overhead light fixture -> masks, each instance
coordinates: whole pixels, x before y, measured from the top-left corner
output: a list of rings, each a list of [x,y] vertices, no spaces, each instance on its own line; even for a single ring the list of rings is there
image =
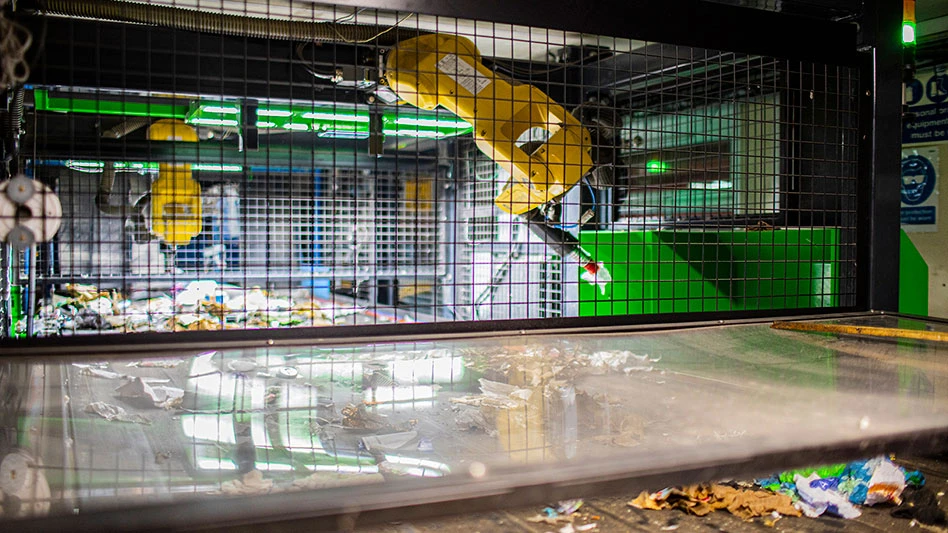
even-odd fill
[[[113,162],[113,169],[118,172],[130,172],[153,173],[159,171],[159,163],[155,162]],[[99,173],[103,171],[105,167],[105,162],[101,161],[83,160],[68,160],[59,163],[73,170],[90,173]],[[220,172],[242,172],[244,166],[237,164],[192,163],[191,170],[197,171]],[[41,164],[55,164],[58,162],[52,161],[42,161]]]
[[[208,113],[229,114],[240,114],[240,108],[233,106],[206,106],[202,106],[201,110]]]
[[[322,130],[317,133],[317,136],[321,138],[348,139],[365,139],[370,136],[370,132],[364,131],[353,131],[331,130]]]
[[[257,116],[270,117],[287,117],[292,116],[292,112],[288,110],[273,109],[267,108],[258,108],[257,112]]]
[[[399,137],[427,138],[438,139],[451,135],[444,132],[436,130],[428,130],[404,128],[386,128],[382,130],[384,134]]]
[[[437,118],[396,117],[394,121],[395,124],[402,125],[441,128],[472,129],[472,124],[462,120],[448,120]]]
[[[281,129],[296,132],[314,131],[322,138],[363,139],[369,138],[372,115],[366,106],[336,106],[329,103],[321,106],[318,102],[315,106],[291,106],[269,105],[257,108],[255,127]],[[474,130],[472,125],[455,117],[441,117],[434,113],[426,114],[414,111],[409,115],[402,111],[388,111],[381,114],[383,134],[401,137],[440,139],[465,134]],[[218,102],[193,102],[186,118],[187,123],[197,126],[239,127],[242,122],[240,106],[234,105],[225,105]]]
[[[731,181],[717,180],[713,180],[705,182],[693,182],[689,183],[689,188],[699,190],[715,190],[730,189],[734,186]]]
[[[88,173],[99,173],[105,170],[105,161],[79,160],[68,160],[64,162],[46,161],[41,161],[40,164],[61,164],[72,170]],[[158,163],[150,162],[113,162],[113,171],[120,172],[157,173],[159,169]]]
[[[328,112],[306,112],[301,114],[302,118],[324,121],[355,122],[369,122],[370,118],[368,114]]]
[[[235,127],[239,124],[238,120],[228,119],[223,119],[200,117],[186,119],[186,122],[193,125],[212,126],[226,126]]]
[[[92,169],[96,171],[101,171],[104,167],[104,162],[100,161],[86,161],[68,160],[65,164],[66,167],[76,170],[87,170]]]
[[[243,172],[243,166],[235,164],[219,164],[197,163],[191,164],[191,170],[195,171],[216,172]]]

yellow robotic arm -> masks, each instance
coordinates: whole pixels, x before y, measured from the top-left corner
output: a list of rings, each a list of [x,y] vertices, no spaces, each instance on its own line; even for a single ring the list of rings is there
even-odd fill
[[[417,107],[430,110],[440,105],[473,125],[478,148],[508,172],[512,179],[496,198],[494,203],[502,210],[512,214],[523,214],[558,198],[575,185],[592,167],[590,134],[580,122],[533,85],[514,85],[498,77],[480,62],[480,54],[472,41],[460,36],[444,34],[429,34],[401,42],[389,53],[386,63],[386,77],[389,84],[399,97]],[[528,153],[516,145],[518,138],[532,128],[541,128],[550,132],[547,141],[533,152]]]
[[[170,245],[186,245],[202,231],[202,206],[200,185],[192,176],[191,165],[183,163],[164,163],[159,163],[159,175],[151,187],[151,231],[162,241]],[[157,141],[199,142],[194,128],[178,119],[162,119],[148,127],[148,140]]]

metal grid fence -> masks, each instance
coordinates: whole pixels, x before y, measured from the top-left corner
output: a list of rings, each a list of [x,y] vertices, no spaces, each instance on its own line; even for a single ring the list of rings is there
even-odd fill
[[[632,315],[671,313],[853,308],[856,301],[856,181],[859,75],[852,67],[490,22],[300,2],[152,2],[44,2],[21,18],[44,43],[25,94],[21,168],[59,195],[63,225],[54,239],[21,250],[5,249],[3,334],[14,336]]]

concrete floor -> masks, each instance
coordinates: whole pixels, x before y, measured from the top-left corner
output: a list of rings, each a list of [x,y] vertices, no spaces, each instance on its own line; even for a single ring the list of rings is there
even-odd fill
[[[592,532],[659,531],[675,531],[679,533],[744,532],[764,532],[871,533],[905,531],[948,531],[946,528],[913,524],[910,520],[892,517],[890,513],[894,506],[862,507],[863,515],[853,520],[827,517],[811,518],[783,517],[771,525],[762,517],[747,523],[725,511],[718,511],[704,517],[696,517],[677,510],[654,511],[631,508],[626,503],[637,495],[630,493],[605,496],[587,500],[577,514],[574,526],[592,523],[598,524]],[[455,516],[416,522],[392,523],[356,528],[359,533],[398,533],[459,532],[535,533],[556,532],[566,524],[553,525],[532,523],[527,519],[538,514],[543,506],[536,506],[486,513]],[[898,459],[899,463],[911,470],[920,469],[926,474],[926,487],[935,492],[948,492],[948,457]],[[948,501],[940,498],[942,508],[948,510]]]

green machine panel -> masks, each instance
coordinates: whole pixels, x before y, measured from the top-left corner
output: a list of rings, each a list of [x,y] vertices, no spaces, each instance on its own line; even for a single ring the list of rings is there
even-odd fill
[[[831,307],[838,305],[839,287],[839,230],[834,228],[792,228],[758,231],[744,229],[671,231],[605,231],[583,232],[579,236],[582,246],[609,269],[614,280],[603,293],[596,287],[583,283],[579,290],[579,316],[592,316],[684,312]]]
[[[900,230],[899,310],[900,313],[922,316],[927,316],[929,311],[928,291],[929,287],[928,279],[929,275],[928,266],[921,254],[904,230]]]

